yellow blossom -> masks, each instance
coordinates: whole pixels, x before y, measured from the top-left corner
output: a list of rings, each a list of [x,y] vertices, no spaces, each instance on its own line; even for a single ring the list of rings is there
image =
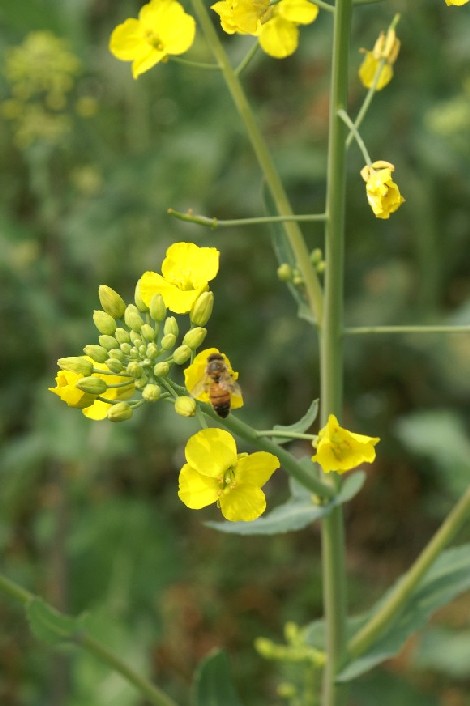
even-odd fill
[[[179,477],[179,497],[186,506],[192,509],[200,509],[216,502],[220,508],[225,519],[232,521],[252,521],[264,512],[266,505],[265,495],[261,489],[280,465],[277,456],[263,451],[250,454],[238,454],[234,438],[224,430],[211,428],[199,431],[189,439],[185,449],[186,464],[182,467]]]
[[[364,60],[359,69],[359,76],[364,86],[369,89],[373,84],[380,65],[383,65],[375,86],[375,90],[380,90],[386,86],[391,80],[393,76],[393,66],[398,56],[400,43],[393,28],[390,28],[387,33],[381,32],[371,52],[362,50],[365,54]]]
[[[230,361],[227,356],[216,348],[208,348],[198,353],[191,364],[184,371],[185,384],[186,388],[192,396],[201,401],[206,403],[210,403],[207,384],[205,384],[206,378],[206,369],[208,358],[212,353],[220,353],[222,356],[227,367],[227,372],[234,382],[238,379],[239,374],[233,370]],[[237,409],[243,406],[244,402],[241,392],[237,385],[237,390],[231,394],[231,409]]]
[[[388,219],[391,213],[395,212],[405,200],[400,193],[397,185],[392,179],[392,173],[394,170],[394,165],[385,161],[376,161],[370,165],[366,165],[361,171],[361,175],[366,183],[366,188],[367,198],[374,214],[379,218]]]
[[[134,79],[161,61],[166,61],[169,55],[179,55],[187,51],[191,46],[194,40],[196,26],[194,18],[185,12],[182,6],[175,0],[152,0],[141,8],[138,19],[131,18],[116,27],[112,33],[109,47],[112,54],[117,58],[124,61],[132,61],[132,70]]]
[[[343,473],[365,462],[372,463],[376,455],[374,447],[381,439],[350,432],[340,426],[336,417],[330,414],[327,424],[320,430],[316,444],[316,454],[312,457],[313,461],[317,462],[325,473],[332,471]]]
[[[318,7],[307,0],[282,0],[274,5],[270,5],[268,0],[220,0],[210,7],[220,16],[222,28],[229,34],[237,33],[258,36],[261,48],[269,55],[276,58],[284,58],[292,54],[298,46],[299,36],[298,25],[311,23],[316,19],[318,12]]]
[[[140,295],[144,303],[149,306],[154,295],[160,293],[167,308],[176,313],[181,314],[189,312],[200,294],[208,289],[208,282],[215,278],[218,272],[219,252],[216,248],[206,247],[199,247],[193,243],[175,243],[168,248],[165,259],[162,264],[162,275],[154,272],[147,272],[143,274],[138,283]]]
[[[457,6],[461,6],[469,2],[470,0],[445,0],[445,1],[448,6],[452,5]]]

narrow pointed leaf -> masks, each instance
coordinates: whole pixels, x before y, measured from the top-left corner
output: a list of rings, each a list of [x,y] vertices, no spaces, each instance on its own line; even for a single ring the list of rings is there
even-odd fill
[[[34,598],[27,606],[26,612],[32,633],[39,639],[51,645],[56,645],[71,640],[79,628],[78,620],[66,615],[62,614],[39,598]]]
[[[242,706],[231,679],[228,659],[225,652],[218,650],[210,654],[202,661],[197,670],[194,679],[191,706]]]
[[[307,411],[299,420],[291,425],[284,426],[282,425],[276,425],[272,428],[276,430],[288,433],[304,433],[309,429],[315,420],[318,414],[318,408],[319,402],[318,399],[312,402]],[[285,440],[276,438],[277,443],[286,443],[292,441],[292,439],[286,438]]]

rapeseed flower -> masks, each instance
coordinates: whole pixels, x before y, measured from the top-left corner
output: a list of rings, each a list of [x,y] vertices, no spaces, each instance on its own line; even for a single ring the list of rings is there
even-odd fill
[[[372,51],[361,50],[365,55],[364,60],[359,69],[359,76],[364,86],[369,89],[373,84],[376,74],[379,69],[381,63],[382,65],[375,87],[376,90],[380,90],[386,86],[391,80],[393,76],[393,66],[398,56],[400,46],[400,42],[396,36],[395,30],[391,28],[386,33],[382,32],[379,36]]]
[[[174,243],[168,249],[162,265],[162,275],[149,271],[144,273],[140,279],[138,285],[140,296],[144,303],[149,307],[154,294],[161,294],[166,307],[175,313],[182,314],[190,312],[201,293],[208,290],[208,283],[217,276],[219,260],[219,251],[212,247],[199,247],[193,243]]]
[[[209,385],[206,376],[206,369],[209,356],[214,353],[221,353],[226,366],[228,374],[234,383],[239,378],[239,373],[233,370],[230,361],[227,356],[216,348],[208,348],[198,353],[191,364],[184,371],[185,386],[189,393],[196,399],[206,403],[210,403],[209,392]],[[236,385],[235,389],[231,395],[231,409],[237,409],[243,406],[244,402],[240,388]]]
[[[470,0],[445,0],[445,1],[448,6],[452,5],[457,6],[461,6],[469,2]]]
[[[316,454],[312,457],[313,461],[317,462],[325,473],[332,471],[342,473],[356,467],[363,462],[372,463],[376,455],[374,447],[381,439],[350,432],[340,426],[336,417],[330,413],[327,424],[320,430],[316,443]]]
[[[220,16],[222,28],[229,34],[239,33],[257,36],[261,47],[267,54],[275,58],[284,58],[292,54],[297,48],[299,40],[299,32],[298,25],[306,25],[312,23],[318,15],[318,7],[307,0],[282,0],[274,5],[270,5],[269,0],[220,0],[210,7]]]
[[[238,454],[234,438],[225,430],[212,428],[199,431],[188,440],[185,450],[186,463],[180,471],[178,496],[185,505],[191,509],[201,509],[214,503],[218,504],[225,519],[232,521],[251,521],[260,516],[266,508],[266,498],[261,488],[280,465],[278,458],[272,454],[262,451],[251,454]]]
[[[361,175],[366,183],[366,192],[368,201],[374,214],[379,218],[388,219],[391,213],[395,212],[405,200],[400,193],[397,185],[392,178],[392,173],[394,170],[394,165],[385,161],[376,161],[370,165],[366,165],[361,171]]]
[[[187,51],[192,45],[195,37],[196,25],[194,18],[185,12],[183,7],[175,0],[152,0],[141,8],[138,19],[131,18],[116,27],[112,33],[109,46],[111,52],[117,59],[125,61],[132,61],[132,71],[134,79],[161,61],[166,61],[170,55],[180,55]]]

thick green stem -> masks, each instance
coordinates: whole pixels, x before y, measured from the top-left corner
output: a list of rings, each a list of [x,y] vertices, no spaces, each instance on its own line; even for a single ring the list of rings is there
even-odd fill
[[[404,577],[397,585],[395,589],[381,608],[365,626],[353,637],[348,646],[349,657],[354,659],[366,652],[376,639],[393,621],[429,568],[439,555],[452,540],[465,522],[470,519],[470,487],[450,513]]]
[[[70,641],[80,646],[104,662],[108,666],[126,679],[130,683],[154,706],[177,706],[176,702],[155,686],[147,679],[133,670],[128,664],[93,637],[81,629],[76,635],[70,637]],[[0,591],[14,599],[26,607],[31,603],[36,600],[36,596],[9,579],[0,575]]]
[[[330,412],[341,417],[342,399],[342,337],[343,315],[343,277],[346,165],[346,146],[347,128],[337,112],[347,109],[348,62],[352,4],[350,0],[337,0],[335,12],[331,76],[326,211],[328,215],[325,231],[325,295],[321,341],[321,384],[322,424],[326,423]],[[335,684],[335,676],[344,661],[346,652],[346,590],[344,532],[342,510],[340,505],[332,511],[322,524],[324,600],[327,660],[324,673],[323,696],[322,706],[339,706],[344,700],[344,689]]]
[[[279,215],[284,216],[293,216],[292,209],[264,138],[258,126],[236,72],[232,67],[202,0],[192,0],[194,11],[216,60],[221,68],[224,78],[254,151]],[[319,326],[321,324],[322,304],[322,290],[316,272],[312,266],[307,248],[298,225],[294,222],[286,222],[284,226],[287,237],[294,253],[299,270],[303,279],[307,297],[312,313]]]

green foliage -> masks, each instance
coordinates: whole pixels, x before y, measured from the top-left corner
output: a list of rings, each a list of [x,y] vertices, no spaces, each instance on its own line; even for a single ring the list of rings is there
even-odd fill
[[[206,657],[200,665],[196,673],[193,688],[192,706],[241,706],[241,702],[238,697],[232,683],[228,659],[225,652],[221,651],[216,651]]]

